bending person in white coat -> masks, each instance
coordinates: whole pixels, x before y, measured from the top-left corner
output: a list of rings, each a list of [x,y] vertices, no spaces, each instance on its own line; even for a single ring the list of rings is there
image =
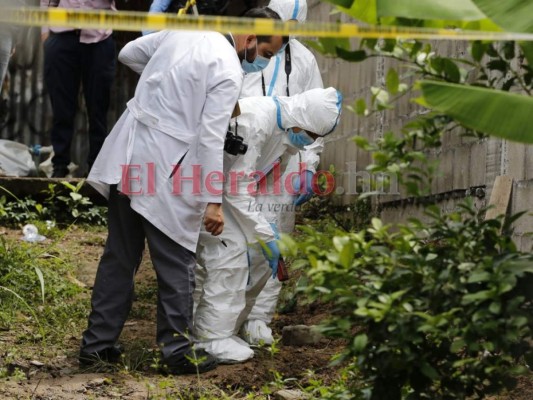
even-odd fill
[[[261,96],[291,96],[311,89],[324,87],[315,56],[298,40],[291,38],[287,46],[274,57],[263,71],[245,76],[240,97]],[[283,181],[287,175],[297,172],[302,175],[300,192],[296,195],[285,192],[284,195],[259,194],[256,200],[262,207],[269,221],[276,224],[281,232],[288,234],[293,233],[295,222],[295,208],[304,203],[312,197],[312,178],[317,168],[324,145],[323,139],[319,138],[312,144],[307,146],[292,157],[281,180]],[[246,320],[243,325],[241,334],[249,344],[271,344],[273,340],[272,331],[268,326],[273,318],[282,284],[277,280],[269,280],[261,292],[257,294],[254,282],[250,281],[245,312]],[[283,21],[294,20],[303,23],[307,16],[307,0],[271,0],[268,7],[277,12]],[[251,249],[249,255],[250,263],[265,264],[263,255]],[[302,163],[306,166],[305,170],[299,171]]]
[[[244,341],[238,339],[235,335],[239,328],[237,321],[244,308],[246,287],[248,280],[255,282],[259,291],[270,276],[275,275],[279,257],[279,251],[276,244],[277,230],[270,222],[256,200],[255,194],[271,187],[270,180],[279,179],[288,161],[298,150],[302,139],[312,141],[318,137],[331,133],[337,125],[341,110],[342,96],[333,88],[323,89],[314,89],[292,97],[253,97],[239,100],[241,114],[232,121],[234,132],[243,137],[248,146],[247,152],[242,156],[225,156],[225,177],[223,207],[226,218],[224,231],[219,238],[214,238],[206,232],[201,232],[197,253],[199,266],[197,271],[203,286],[198,286],[195,296],[198,300],[195,316],[195,333],[200,341],[199,346],[222,361],[228,363],[245,361],[253,356],[253,352]],[[259,263],[257,268],[250,270],[247,254],[249,244],[256,244],[262,240],[269,250],[264,252],[269,264]],[[283,186],[293,187],[289,177]],[[282,195],[282,188],[275,192]]]
[[[98,268],[91,301],[92,308],[87,329],[83,334],[79,358],[81,366],[90,366],[100,361],[118,361],[121,351],[116,344],[131,306],[135,273],[140,263],[146,238],[158,281],[157,342],[161,346],[162,360],[168,372],[177,374],[203,372],[216,367],[216,360],[201,352],[193,353],[192,323],[195,253],[202,220],[206,231],[213,235],[219,235],[223,231],[222,196],[216,189],[222,189],[222,184],[205,182],[211,174],[223,170],[223,149],[227,126],[242,85],[243,71],[258,70],[282,47],[282,36],[258,37],[254,35],[224,35],[213,32],[177,32],[163,31],[137,39],[124,47],[118,59],[141,75],[134,97],[106,140],[88,178],[89,183],[109,199],[108,240]],[[277,14],[267,9],[257,9],[250,12],[249,17],[276,18]],[[201,358],[197,366],[190,359]]]

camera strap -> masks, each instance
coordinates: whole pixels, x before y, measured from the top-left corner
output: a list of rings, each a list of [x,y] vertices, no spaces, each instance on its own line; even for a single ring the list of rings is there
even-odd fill
[[[231,45],[235,48],[235,42],[232,35],[229,33],[227,34],[222,35],[228,40]]]
[[[289,77],[292,71],[291,58],[290,43],[287,43],[285,50],[285,63],[286,83],[286,95],[290,97],[289,86]]]
[[[265,81],[263,71],[261,71],[261,80],[263,96],[266,96],[266,92]]]
[[[291,73],[292,69],[291,58],[290,44],[289,43],[286,45],[285,52],[285,62],[286,84],[286,95],[290,97],[289,84],[289,77]],[[262,90],[263,96],[266,96],[266,87],[264,75],[262,71],[261,72],[261,80]]]

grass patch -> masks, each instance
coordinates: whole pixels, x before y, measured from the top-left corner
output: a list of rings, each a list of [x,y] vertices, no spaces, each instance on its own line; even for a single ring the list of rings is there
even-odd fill
[[[81,321],[85,321],[87,315],[89,304],[87,297],[82,295],[82,289],[68,278],[74,275],[74,268],[53,244],[46,246],[25,243],[4,238],[0,238],[0,329],[14,334],[17,342],[26,341],[44,341],[49,344],[60,343],[69,335],[75,336],[79,335]]]

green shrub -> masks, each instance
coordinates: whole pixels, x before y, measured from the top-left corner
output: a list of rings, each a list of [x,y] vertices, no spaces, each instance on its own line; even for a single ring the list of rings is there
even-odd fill
[[[0,197],[0,221],[5,224],[12,225],[20,225],[30,222],[52,220],[61,224],[82,223],[94,225],[106,225],[107,221],[107,208],[102,206],[97,206],[93,204],[89,198],[80,194],[81,189],[86,181],[81,180],[75,185],[63,180],[60,185],[51,182],[41,196],[44,200],[40,202],[29,196],[22,198],[18,198],[4,189],[7,194]]]
[[[298,248],[304,251],[309,264],[307,292],[313,297],[334,303],[335,311],[322,328],[327,336],[346,339],[349,343],[336,361],[348,361],[363,384],[349,384],[358,397],[376,400],[415,399],[452,399],[477,398],[515,384],[514,377],[527,369],[516,362],[523,354],[529,359],[531,351],[528,341],[533,324],[532,297],[533,256],[518,252],[510,238],[502,233],[516,217],[506,222],[483,219],[484,210],[478,211],[470,204],[463,204],[458,211],[443,216],[436,208],[428,208],[429,222],[412,221],[393,230],[374,218],[370,227],[357,233],[336,232],[327,234],[307,230],[308,237],[299,245],[285,237],[285,253],[294,255]]]

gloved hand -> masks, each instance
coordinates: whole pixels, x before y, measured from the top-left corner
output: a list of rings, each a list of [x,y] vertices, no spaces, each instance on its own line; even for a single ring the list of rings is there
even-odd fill
[[[278,228],[276,224],[276,223],[271,222],[270,225],[273,231],[275,239],[278,240],[280,239],[280,236]]]
[[[304,170],[295,178],[293,182],[294,186],[294,191],[297,193],[296,198],[293,203],[296,207],[297,206],[301,205],[310,200],[314,194],[313,187],[312,183],[314,174],[311,170]]]
[[[272,271],[272,278],[275,279],[277,275],[278,264],[280,256],[280,252],[276,242],[277,241],[270,241],[262,244],[262,250],[264,255],[267,260],[270,267]]]

